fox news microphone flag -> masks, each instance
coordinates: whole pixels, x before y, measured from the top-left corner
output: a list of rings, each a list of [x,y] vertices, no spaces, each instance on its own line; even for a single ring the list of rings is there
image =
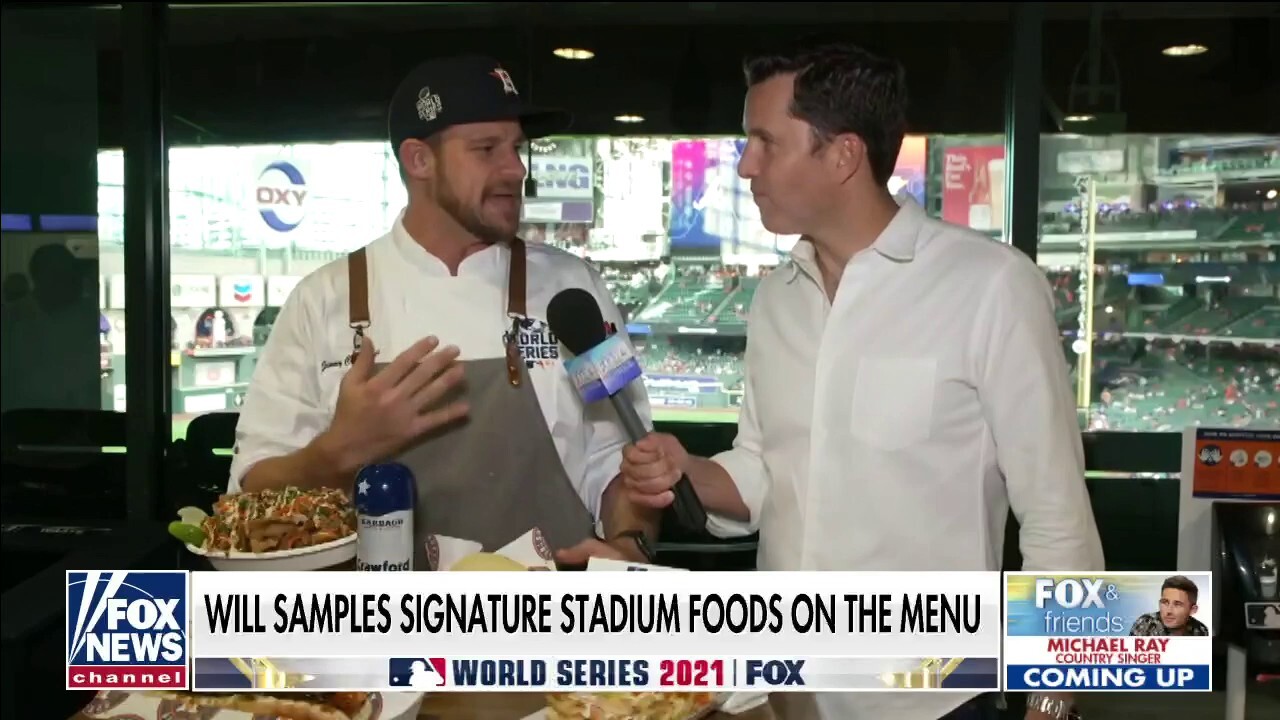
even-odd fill
[[[552,331],[574,356],[565,363],[566,371],[584,401],[590,403],[608,398],[616,410],[619,420],[632,442],[638,442],[649,433],[631,402],[623,392],[627,385],[641,376],[642,372],[629,343],[621,334],[606,334],[606,325],[595,297],[582,288],[569,288],[558,292],[548,305],[548,323]],[[704,531],[708,520],[706,511],[687,476],[681,476],[672,488],[674,494],[673,511],[680,525],[689,530]]]
[[[1006,610],[1004,648],[1005,688],[1014,691],[1207,691],[1211,689],[1212,640],[1210,624],[1213,618],[1211,574],[1201,573],[1131,572],[1080,575],[1005,573]]]

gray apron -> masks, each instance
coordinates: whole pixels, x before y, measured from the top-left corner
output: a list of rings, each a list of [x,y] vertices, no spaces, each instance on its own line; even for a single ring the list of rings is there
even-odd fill
[[[537,527],[552,550],[569,547],[594,536],[595,522],[566,474],[518,347],[518,323],[526,314],[526,259],[524,242],[517,237],[510,242],[511,258],[508,274],[507,313],[511,328],[504,335],[505,357],[462,362],[466,376],[462,393],[471,408],[467,419],[418,438],[395,460],[408,466],[415,477],[417,493],[414,511],[415,569],[428,570],[425,543],[428,533],[479,542],[486,551],[495,551]],[[364,249],[349,254],[350,314],[354,348],[357,352],[365,330],[372,325],[368,307],[368,270]]]

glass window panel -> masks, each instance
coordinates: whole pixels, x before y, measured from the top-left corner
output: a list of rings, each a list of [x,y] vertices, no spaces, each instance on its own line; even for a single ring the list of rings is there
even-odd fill
[[[539,195],[526,200],[521,234],[529,242],[546,242],[593,261],[631,322],[628,327],[643,355],[656,416],[661,420],[735,422],[741,401],[747,313],[760,278],[784,259],[797,239],[767,233],[736,166],[744,140],[733,137],[667,138],[572,136],[537,140],[530,149]],[[171,274],[175,425],[178,436],[196,414],[238,408],[251,378],[256,357],[286,296],[303,276],[376,238],[394,222],[407,198],[390,145],[378,141],[275,145],[174,147],[170,152]],[[122,155],[109,148],[98,153],[98,207],[104,229],[103,263],[109,268],[122,268]],[[908,136],[889,188],[929,203],[929,138]],[[113,318],[123,348],[123,294],[115,307],[107,297],[103,312]]]
[[[1126,135],[1091,137],[1063,135],[1042,138],[1040,200],[1041,226],[1039,261],[1054,288],[1065,355],[1070,363],[1082,416],[1088,430],[1175,431],[1190,426],[1280,428],[1280,216],[1280,136]]]

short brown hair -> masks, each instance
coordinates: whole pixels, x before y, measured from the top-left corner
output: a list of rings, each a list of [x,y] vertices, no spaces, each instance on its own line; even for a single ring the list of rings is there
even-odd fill
[[[866,146],[868,159],[875,181],[883,185],[892,176],[905,134],[907,98],[905,71],[898,61],[876,55],[852,43],[803,40],[785,45],[780,51],[747,57],[743,65],[748,88],[782,74],[795,74],[790,115],[811,125],[815,138],[815,151],[825,145],[836,135],[850,133],[858,135]]]
[[[1167,578],[1163,583],[1161,590],[1162,594],[1166,590],[1173,589],[1181,591],[1187,594],[1191,605],[1196,605],[1198,598],[1198,586],[1191,580],[1184,576],[1179,575]]]

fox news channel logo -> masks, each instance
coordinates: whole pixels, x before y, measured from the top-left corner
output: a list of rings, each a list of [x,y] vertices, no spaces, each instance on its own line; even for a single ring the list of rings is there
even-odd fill
[[[1207,691],[1211,689],[1212,637],[1208,623],[1212,617],[1212,580],[1209,573],[1165,573],[1111,573],[1066,575],[1006,573],[1005,644],[1005,687],[1010,690],[1106,691],[1110,690]]]
[[[67,690],[141,690],[186,689],[189,662],[188,641],[188,576],[184,571],[67,571],[66,596]]]

